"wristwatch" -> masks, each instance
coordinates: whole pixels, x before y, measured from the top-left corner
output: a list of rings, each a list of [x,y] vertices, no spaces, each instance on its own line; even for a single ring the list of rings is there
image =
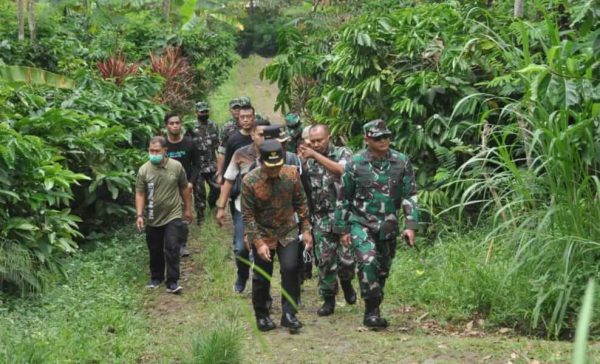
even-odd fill
[[[144,215],[142,214],[137,214],[136,217],[136,219],[142,217],[143,219]]]

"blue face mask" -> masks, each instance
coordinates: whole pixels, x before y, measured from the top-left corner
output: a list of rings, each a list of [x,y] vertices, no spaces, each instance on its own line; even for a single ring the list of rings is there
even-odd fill
[[[149,158],[150,162],[154,165],[158,165],[163,159],[163,155],[161,154],[156,155],[154,154],[149,154]]]

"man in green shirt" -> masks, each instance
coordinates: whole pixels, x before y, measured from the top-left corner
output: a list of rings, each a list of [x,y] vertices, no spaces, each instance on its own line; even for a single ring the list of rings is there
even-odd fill
[[[166,284],[168,293],[179,293],[183,288],[178,284],[179,276],[179,251],[184,238],[186,224],[192,221],[192,207],[191,189],[188,184],[184,167],[177,161],[167,157],[167,142],[163,136],[152,137],[149,143],[149,161],[140,167],[137,178],[135,203],[136,211],[136,225],[140,233],[146,226],[146,238],[149,251],[149,261],[151,278],[147,288],[157,288],[164,279],[166,266]],[[147,224],[144,218],[144,209],[147,213]]]

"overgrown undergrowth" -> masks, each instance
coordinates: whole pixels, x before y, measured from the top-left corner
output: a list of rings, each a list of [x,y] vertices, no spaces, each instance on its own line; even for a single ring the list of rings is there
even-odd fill
[[[0,363],[108,362],[129,363],[136,361],[148,340],[148,323],[140,303],[146,276],[145,270],[147,255],[142,239],[129,228],[118,232],[113,238],[96,243],[86,251],[69,260],[65,267],[66,278],[37,300],[2,297],[0,304]]]

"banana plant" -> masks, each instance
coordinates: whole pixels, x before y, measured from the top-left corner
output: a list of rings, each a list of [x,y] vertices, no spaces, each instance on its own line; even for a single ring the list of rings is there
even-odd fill
[[[39,85],[44,85],[58,88],[73,89],[75,86],[75,81],[69,78],[42,69],[24,66],[18,66],[0,65],[0,82],[13,83],[23,83]]]
[[[179,14],[182,20],[182,25],[181,29],[184,31],[189,31],[199,24],[203,24],[208,28],[209,19],[213,19],[223,23],[228,24],[236,28],[240,31],[244,29],[243,25],[239,22],[237,16],[230,15],[231,11],[235,14],[240,12],[240,1],[223,0],[219,1],[215,0],[184,0],[179,9]]]

